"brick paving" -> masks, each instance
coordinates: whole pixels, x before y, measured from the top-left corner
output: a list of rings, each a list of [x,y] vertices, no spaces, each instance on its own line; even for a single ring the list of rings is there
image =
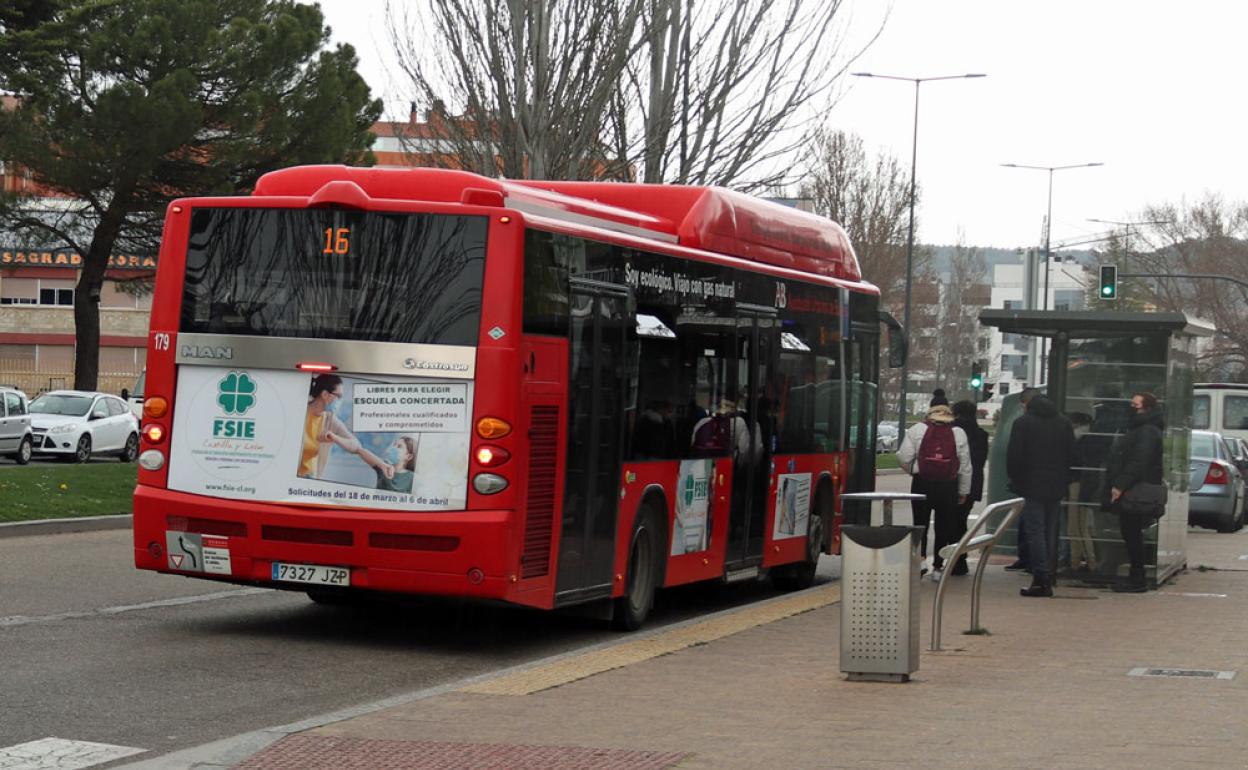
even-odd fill
[[[960,579],[946,595],[942,652],[927,652],[933,583],[923,583],[921,667],[909,684],[847,682],[838,670],[839,605],[826,606],[524,696],[451,692],[317,728],[278,742],[243,766],[281,769],[283,752],[299,751],[308,758],[308,738],[380,741],[412,761],[372,767],[415,767],[423,742],[470,745],[561,747],[611,752],[647,752],[666,757],[685,755],[678,768],[992,767],[997,768],[1207,768],[1248,766],[1248,593],[1248,530],[1230,536],[1192,529],[1187,540],[1190,567],[1157,592],[1135,595],[1060,586],[1056,599],[1027,599],[1016,594],[1027,578],[991,565],[985,577],[981,622],[991,635],[964,636],[969,618],[969,585]],[[1127,676],[1140,667],[1235,671],[1233,680]],[[606,762],[596,767],[655,767]]]

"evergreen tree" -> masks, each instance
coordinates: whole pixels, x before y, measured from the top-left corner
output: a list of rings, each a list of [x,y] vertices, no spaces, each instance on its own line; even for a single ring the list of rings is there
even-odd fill
[[[42,246],[69,246],[84,255],[74,306],[76,336],[75,387],[93,390],[98,376],[100,327],[98,299],[109,257],[117,248],[154,248],[167,202],[178,196],[245,192],[263,172],[301,163],[370,163],[371,128],[382,108],[358,73],[355,51],[345,44],[327,50],[328,35],[319,7],[286,0],[21,0],[0,16],[0,87],[16,96],[16,106],[0,112],[0,157],[29,171],[36,183],[72,202],[36,212],[28,199],[6,196],[0,203],[0,225]]]

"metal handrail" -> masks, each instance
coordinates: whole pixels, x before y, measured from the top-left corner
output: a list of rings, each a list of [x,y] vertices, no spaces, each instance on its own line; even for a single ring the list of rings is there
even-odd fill
[[[947,580],[958,561],[963,556],[974,550],[982,550],[972,582],[971,623],[970,633],[982,632],[979,622],[979,609],[982,579],[989,556],[1001,534],[1009,528],[1021,512],[1024,502],[1024,498],[1011,498],[991,505],[982,511],[974,525],[969,529],[955,546],[945,546],[940,553],[946,567],[938,584],[933,609],[932,632],[930,651],[940,651],[942,605]],[[995,513],[1009,509],[993,532],[980,534]]]

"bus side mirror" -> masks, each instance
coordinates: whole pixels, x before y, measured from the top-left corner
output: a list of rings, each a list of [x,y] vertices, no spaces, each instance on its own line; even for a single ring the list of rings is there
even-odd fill
[[[890,368],[900,368],[904,366],[906,361],[907,355],[905,340],[899,331],[891,331],[889,338],[889,344],[888,363]]]
[[[878,320],[889,328],[888,345],[888,364],[890,368],[900,368],[905,365],[908,352],[903,327],[890,312],[883,310],[878,310]]]

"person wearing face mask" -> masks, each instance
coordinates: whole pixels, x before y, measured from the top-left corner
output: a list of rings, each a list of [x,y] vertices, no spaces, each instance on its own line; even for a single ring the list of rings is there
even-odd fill
[[[418,445],[415,436],[400,436],[383,451],[383,458],[362,447],[355,453],[376,471],[376,488],[379,490],[406,493],[411,493],[413,488],[415,465]]]
[[[1118,513],[1121,532],[1129,560],[1129,572],[1126,578],[1114,584],[1112,588],[1117,592],[1141,593],[1147,590],[1143,530],[1153,523],[1155,517],[1123,510],[1120,502],[1123,494],[1137,485],[1144,483],[1156,485],[1164,484],[1162,458],[1164,421],[1155,395],[1148,392],[1136,392],[1130,401],[1133,414],[1129,421],[1127,431],[1116,440],[1106,464],[1106,498],[1102,500],[1102,508]]]
[[[341,377],[331,374],[322,374],[312,377],[304,428],[298,476],[308,478],[319,478],[328,462],[330,445],[335,443],[351,453],[358,453],[361,447],[358,440],[334,413],[343,395],[343,382]]]

